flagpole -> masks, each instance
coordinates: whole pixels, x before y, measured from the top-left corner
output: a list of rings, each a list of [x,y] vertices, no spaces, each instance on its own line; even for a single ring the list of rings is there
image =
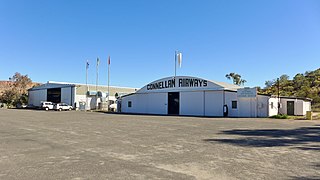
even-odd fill
[[[99,58],[98,56],[97,60],[96,64],[97,62],[96,67],[96,111],[98,108],[98,79],[99,65]]]
[[[86,66],[86,82],[87,92],[88,90],[88,61],[87,59]]]
[[[99,58],[97,58],[96,71],[96,92],[98,92],[98,74],[99,62]]]
[[[109,101],[110,93],[110,88],[109,90],[110,86],[109,88],[110,78],[110,55],[108,58],[108,112],[109,110],[109,105],[110,105]]]
[[[88,74],[89,62],[87,59],[86,66],[86,86],[87,90],[86,95],[86,101],[85,110],[89,109],[88,108],[88,95],[87,94],[89,90],[88,83]]]
[[[175,51],[175,72],[174,77],[176,77],[176,66],[177,62],[176,62],[177,60],[176,55],[177,57],[177,51]]]

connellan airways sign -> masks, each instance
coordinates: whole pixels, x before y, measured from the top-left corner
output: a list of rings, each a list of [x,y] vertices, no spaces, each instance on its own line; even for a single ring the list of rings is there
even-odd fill
[[[208,85],[208,84],[207,80],[200,79],[196,78],[176,78],[178,79],[172,78],[174,79],[165,80],[153,83],[148,84],[147,86],[147,90],[153,90],[170,88],[181,87],[207,87]]]

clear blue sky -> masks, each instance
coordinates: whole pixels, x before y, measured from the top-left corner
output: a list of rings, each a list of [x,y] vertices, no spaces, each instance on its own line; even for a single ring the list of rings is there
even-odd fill
[[[232,72],[238,73],[249,82],[245,86],[264,86],[264,81],[274,79],[283,74],[287,74],[291,77],[298,73],[303,73],[308,70],[314,70],[320,67],[320,0],[241,0],[139,0],[103,0],[99,1],[79,0],[0,0],[0,80],[6,80],[16,72],[29,75],[34,82],[45,82],[49,80],[85,83],[85,63],[88,58],[90,63],[89,74],[89,83],[95,84],[95,64],[97,56],[101,58],[99,84],[107,84],[107,56],[111,55],[111,85],[126,86],[138,88],[154,80],[174,75],[174,51],[179,50],[183,52],[182,68],[178,69],[177,74],[195,76],[218,81],[230,82],[225,78],[225,74]]]

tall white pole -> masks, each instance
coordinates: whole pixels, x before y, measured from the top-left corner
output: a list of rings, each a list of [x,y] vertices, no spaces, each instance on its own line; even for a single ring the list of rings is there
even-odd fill
[[[87,59],[86,64],[86,82],[87,92],[89,90],[88,87],[88,69],[89,63]]]
[[[97,60],[96,64],[97,62],[96,67],[96,109],[98,109],[98,77],[99,69],[99,65],[100,61],[99,63],[99,58],[98,56]]]
[[[89,106],[88,105],[88,95],[87,94],[89,90],[88,83],[88,74],[89,62],[87,59],[86,66],[86,86],[87,90],[86,95],[86,101],[85,110],[87,110]]]
[[[96,92],[98,92],[98,79],[99,65],[99,58],[97,58],[97,60],[96,64],[97,62],[96,67]]]
[[[108,58],[108,104],[107,102],[108,106],[108,110],[109,112],[109,108],[110,102],[109,104],[110,90],[109,84],[110,82],[110,55]]]
[[[176,77],[176,71],[177,57],[177,51],[175,51],[175,72],[174,77]]]

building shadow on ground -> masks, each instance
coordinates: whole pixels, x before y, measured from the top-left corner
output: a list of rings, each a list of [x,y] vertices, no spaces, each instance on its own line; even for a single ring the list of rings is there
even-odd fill
[[[319,180],[320,178],[320,176],[291,176],[290,179],[293,180]],[[313,168],[320,171],[320,164],[314,164],[313,166],[312,164],[310,168]]]
[[[315,176],[316,175],[312,176],[291,176],[290,179],[293,180],[319,180],[320,178],[320,176]],[[314,168],[320,171],[320,164],[315,164],[314,166],[313,164],[311,168]]]
[[[303,127],[295,129],[238,129],[222,131],[222,132],[218,134],[228,135],[232,135],[230,137],[221,139],[217,138],[213,139],[203,139],[203,141],[211,143],[223,143],[237,146],[248,147],[283,147],[287,147],[301,150],[312,151],[320,151],[320,125],[309,127]],[[302,176],[300,177],[289,177],[289,179],[298,180],[311,180],[320,179],[320,176],[310,176],[306,177]],[[319,169],[320,173],[320,164],[315,164],[310,166],[310,168]]]
[[[240,146],[255,147],[267,147],[288,146],[292,146],[295,148],[303,150],[311,150],[320,151],[320,126],[315,126],[311,127],[303,127],[295,129],[238,129],[223,131],[219,134],[232,135],[237,136],[232,138],[224,139],[204,139],[203,141],[212,143],[217,142]]]

